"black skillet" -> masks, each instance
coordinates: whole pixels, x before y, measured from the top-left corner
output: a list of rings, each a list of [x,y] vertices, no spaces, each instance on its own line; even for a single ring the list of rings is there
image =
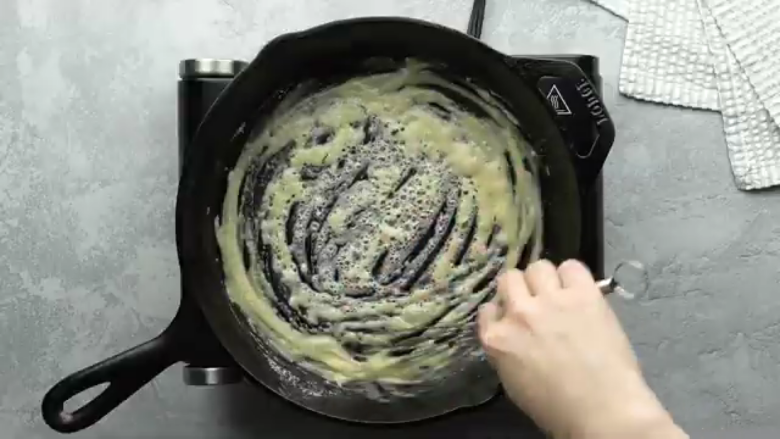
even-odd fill
[[[270,42],[225,90],[204,118],[185,164],[177,198],[176,225],[183,294],[182,306],[170,326],[158,338],[64,378],[47,393],[41,406],[46,423],[59,432],[73,432],[94,424],[170,365],[190,358],[207,343],[191,339],[196,326],[207,324],[230,356],[241,366],[250,379],[260,383],[276,393],[308,409],[334,417],[361,422],[405,422],[427,418],[485,401],[494,395],[498,384],[493,373],[484,364],[416,398],[388,403],[340,392],[339,387],[277,358],[272,359],[259,349],[245,322],[233,309],[224,288],[220,254],[215,238],[215,218],[221,211],[227,176],[245,144],[250,127],[255,126],[293,86],[313,78],[329,78],[356,73],[366,58],[381,57],[398,61],[411,57],[448,66],[445,74],[459,78],[469,78],[500,97],[519,122],[519,127],[535,150],[544,214],[543,256],[557,262],[577,256],[581,239],[579,192],[588,189],[598,175],[614,138],[614,128],[601,102],[583,72],[571,62],[509,58],[468,35],[435,24],[404,18],[362,18],[329,23],[306,31],[284,35]],[[579,91],[582,99],[568,104],[593,112],[591,127],[596,140],[588,150],[571,152],[563,138],[556,114],[545,102],[551,83]],[[274,362],[293,372],[300,381],[333,393],[333,398],[312,397],[274,371]],[[72,413],[64,410],[64,403],[76,394],[102,384],[109,384],[99,395]]]

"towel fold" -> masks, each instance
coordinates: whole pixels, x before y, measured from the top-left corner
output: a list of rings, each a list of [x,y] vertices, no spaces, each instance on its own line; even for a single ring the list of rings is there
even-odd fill
[[[628,17],[629,9],[629,4],[628,0],[591,0],[595,3],[598,4],[618,16],[624,18],[624,19]]]

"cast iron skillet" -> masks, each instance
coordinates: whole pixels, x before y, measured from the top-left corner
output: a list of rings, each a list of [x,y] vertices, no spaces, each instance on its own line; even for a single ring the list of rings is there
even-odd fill
[[[45,395],[42,406],[43,416],[48,425],[60,432],[73,432],[94,424],[170,365],[190,358],[203,344],[190,336],[198,325],[204,325],[200,312],[227,352],[244,370],[248,376],[280,395],[311,410],[339,418],[362,422],[404,422],[427,418],[486,401],[494,395],[499,383],[486,365],[465,372],[461,377],[418,398],[389,403],[339,393],[339,387],[258,350],[244,320],[234,311],[225,291],[219,251],[215,237],[215,220],[221,211],[228,173],[235,163],[251,130],[292,87],[308,79],[353,74],[362,60],[378,57],[400,61],[409,57],[446,65],[449,76],[470,78],[502,99],[517,120],[537,155],[544,218],[543,255],[556,262],[576,257],[581,239],[579,191],[588,188],[599,173],[614,138],[614,129],[605,112],[606,123],[598,123],[600,139],[587,154],[571,153],[538,85],[547,78],[558,78],[593,90],[584,74],[574,64],[530,59],[512,60],[475,39],[439,25],[405,18],[361,18],[330,23],[306,31],[284,35],[270,42],[226,89],[203,120],[186,161],[179,187],[176,215],[177,245],[181,269],[183,301],[180,309],[170,326],[158,338],[64,378]],[[271,360],[296,374],[296,378],[337,394],[332,398],[312,398],[274,372]],[[109,384],[99,395],[72,413],[64,410],[64,402],[79,393],[100,384]]]

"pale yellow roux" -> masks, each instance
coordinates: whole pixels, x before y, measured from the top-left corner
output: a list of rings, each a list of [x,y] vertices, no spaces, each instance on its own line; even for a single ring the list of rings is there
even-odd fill
[[[216,226],[229,297],[246,315],[258,334],[283,356],[328,379],[340,383],[363,380],[396,383],[418,382],[450,364],[459,347],[423,341],[408,355],[396,357],[387,355],[395,337],[426,327],[455,304],[455,308],[430,328],[434,331],[471,331],[465,317],[493,291],[489,288],[469,297],[463,296],[493,267],[479,254],[496,224],[502,231],[496,238],[510,249],[504,261],[506,267],[515,266],[525,245],[534,245],[533,258],[538,257],[539,241],[529,242],[531,236],[540,237],[540,208],[534,177],[521,166],[523,156],[531,150],[517,130],[515,121],[491,95],[480,90],[476,95],[437,76],[420,63],[412,62],[397,71],[353,79],[306,97],[293,93],[280,105],[261,134],[245,148],[229,176],[221,223]],[[349,289],[333,281],[326,286],[331,294],[314,291],[300,281],[290,249],[285,246],[285,217],[292,202],[316,196],[299,175],[304,165],[332,166],[363,138],[362,130],[350,124],[364,120],[369,113],[394,128],[405,128],[392,137],[404,143],[397,146],[404,155],[422,163],[448,167],[459,179],[461,190],[452,238],[447,241],[433,265],[433,287],[418,288],[405,295],[389,295],[368,305],[346,297]],[[308,321],[330,323],[330,333],[312,334],[299,331],[276,313],[271,287],[260,268],[257,253],[250,252],[250,265],[244,266],[241,242],[254,239],[244,235],[245,224],[258,218],[245,218],[241,213],[241,186],[251,166],[266,161],[292,140],[297,141],[290,154],[289,167],[268,184],[262,203],[267,217],[259,224],[264,241],[272,244],[276,270],[291,291],[290,304],[297,308],[306,306]],[[337,204],[326,221],[335,233],[345,233],[348,220],[359,208],[386,199],[404,171],[391,163],[368,168],[368,180],[358,182],[351,191],[350,204]],[[385,211],[365,249],[365,255],[342,274],[345,284],[372,286],[370,263],[383,247],[411,239],[411,231],[398,226],[398,221],[411,214],[402,208],[392,209],[385,203]],[[474,208],[478,211],[476,232],[466,263],[481,268],[454,287],[447,284],[454,275],[465,273],[465,267],[453,267],[452,262],[463,241]],[[431,84],[451,90],[479,105],[491,118],[481,119],[462,109],[441,92],[419,87]],[[414,184],[420,198],[436,196],[442,183],[437,172],[420,172]],[[323,145],[302,147],[316,122],[336,129],[331,139]],[[352,340],[375,348],[365,359],[358,360],[342,346]],[[451,121],[444,120],[422,104],[435,102],[451,112]],[[509,153],[515,166],[516,184],[512,189],[503,156]],[[370,328],[379,330],[370,334],[354,332]],[[344,321],[348,317],[360,317],[359,321]]]

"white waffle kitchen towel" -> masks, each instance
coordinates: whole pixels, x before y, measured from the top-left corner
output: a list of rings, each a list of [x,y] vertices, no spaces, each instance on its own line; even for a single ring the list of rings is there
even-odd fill
[[[626,95],[655,102],[701,109],[718,110],[722,113],[729,157],[737,186],[745,190],[764,188],[780,184],[780,0],[591,0],[629,20],[620,77],[620,91]]]

